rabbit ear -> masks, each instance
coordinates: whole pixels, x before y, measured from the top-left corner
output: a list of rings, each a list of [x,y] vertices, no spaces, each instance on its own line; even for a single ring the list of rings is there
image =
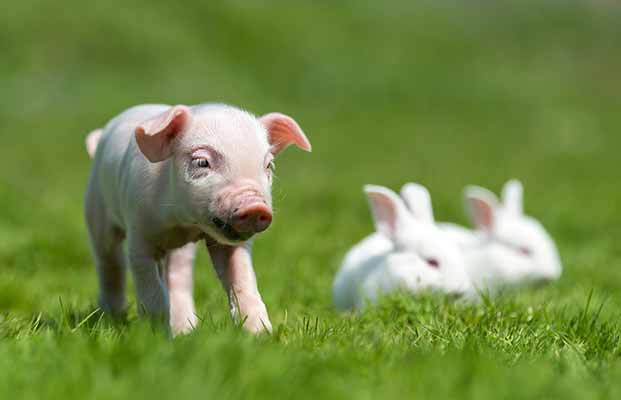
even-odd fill
[[[364,190],[368,198],[376,229],[380,233],[384,235],[394,243],[397,243],[404,233],[406,221],[408,217],[408,212],[401,198],[394,192],[386,187],[371,185],[365,185]]]
[[[513,179],[507,182],[504,187],[502,193],[502,200],[504,209],[511,213],[515,215],[523,215],[523,187],[522,183],[518,180]]]
[[[493,230],[495,211],[498,207],[498,201],[495,195],[488,190],[480,187],[470,186],[465,189],[465,195],[466,207],[472,223],[477,228],[488,232]]]
[[[417,221],[424,223],[434,224],[434,217],[430,195],[427,189],[422,185],[415,183],[408,183],[401,188],[401,196],[409,210]]]

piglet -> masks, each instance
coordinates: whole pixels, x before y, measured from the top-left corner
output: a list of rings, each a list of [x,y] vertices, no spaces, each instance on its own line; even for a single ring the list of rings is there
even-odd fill
[[[197,322],[193,297],[193,265],[196,243],[201,240],[205,242],[217,274],[228,296],[232,316],[251,332],[272,331],[266,307],[259,293],[251,258],[252,236],[268,229],[272,220],[271,189],[275,157],[290,144],[311,152],[311,144],[296,121],[281,113],[271,113],[258,118],[245,111],[224,104],[201,104],[196,106],[140,105],[129,109],[113,119],[102,129],[90,133],[86,140],[87,150],[94,159],[85,200],[85,214],[100,287],[99,301],[102,309],[112,314],[123,313],[126,307],[125,288],[125,262],[132,273],[140,313],[148,315],[175,335],[193,330]],[[127,256],[123,251],[123,241],[127,241]]]

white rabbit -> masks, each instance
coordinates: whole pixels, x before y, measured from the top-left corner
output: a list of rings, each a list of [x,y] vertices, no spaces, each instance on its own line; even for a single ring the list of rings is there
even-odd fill
[[[447,234],[435,225],[429,194],[425,188],[416,184],[406,184],[402,190],[403,199],[386,187],[368,185],[364,187],[377,231],[356,245],[347,253],[333,284],[334,305],[340,310],[361,309],[367,300],[375,302],[380,295],[399,289],[404,289],[414,293],[424,290],[440,291],[452,295],[462,295],[474,292],[465,270],[463,259],[458,246],[449,239]],[[406,207],[405,200],[410,208]]]
[[[494,194],[483,188],[472,186],[466,188],[465,193],[466,207],[476,231],[474,231],[452,224],[439,224],[459,244],[465,256],[467,272],[477,290],[493,293],[503,287],[531,284],[555,280],[560,277],[562,269],[560,258],[554,241],[539,222],[523,213],[523,186],[518,180],[511,180],[504,185],[501,204]]]

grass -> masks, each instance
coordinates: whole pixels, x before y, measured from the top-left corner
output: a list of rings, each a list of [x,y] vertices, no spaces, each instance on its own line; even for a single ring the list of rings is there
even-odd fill
[[[621,67],[619,8],[600,2],[400,2],[228,2],[221,4],[110,1],[87,5],[73,1],[12,2],[0,14],[0,89],[0,329],[0,399],[205,397],[232,398],[513,398],[616,399],[621,395],[621,351],[619,347],[621,291],[621,196],[619,171]],[[198,254],[196,296],[202,321],[195,333],[170,341],[151,331],[132,309],[127,321],[117,324],[94,312],[97,288],[82,216],[82,199],[90,163],[83,147],[84,135],[130,105],[148,102],[193,103],[222,100],[261,113],[277,110],[294,115],[315,146],[312,155],[289,149],[278,161],[274,225],[256,241],[255,262],[260,288],[275,326],[274,336],[249,337],[230,323],[225,298],[203,250]],[[372,229],[361,187],[366,182],[396,187],[413,180],[429,186],[438,219],[465,222],[459,197],[462,186],[474,182],[496,190],[511,176],[524,181],[527,212],[540,218],[557,240],[566,269],[560,282],[545,288],[517,291],[475,306],[454,304],[437,297],[410,298],[400,293],[359,315],[338,315],[331,306],[331,281],[345,251]]]

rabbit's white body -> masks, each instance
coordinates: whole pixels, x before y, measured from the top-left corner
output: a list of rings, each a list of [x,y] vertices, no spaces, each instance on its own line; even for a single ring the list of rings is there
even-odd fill
[[[364,297],[359,295],[361,291],[368,290],[372,284],[372,282],[377,280],[378,271],[385,270],[384,261],[393,249],[393,244],[385,236],[378,233],[373,233],[351,248],[345,256],[341,267],[337,273],[333,285],[334,302],[336,307],[341,310],[361,308],[364,304]]]
[[[367,301],[375,303],[379,296],[401,289],[413,293],[428,290],[455,295],[465,295],[475,293],[464,268],[463,258],[456,244],[447,239],[447,235],[435,225],[428,193],[421,185],[409,184],[401,191],[408,204],[415,204],[414,209],[409,211],[400,197],[386,188],[369,186],[365,188],[370,201],[377,230],[350,249],[346,255],[333,284],[334,305],[340,310],[361,309]]]
[[[387,255],[392,249],[392,245],[388,239],[377,233],[375,233],[365,238],[348,252],[345,257],[341,267],[336,276],[333,285],[334,302],[337,309],[341,310],[361,308],[363,299],[358,293],[370,278],[374,270],[381,268],[379,261]]]
[[[503,191],[503,203],[499,202],[491,192],[481,188],[472,187],[466,190],[466,201],[471,213],[476,230],[470,230],[455,224],[444,223],[439,225],[459,246],[464,256],[466,270],[475,288],[481,292],[495,293],[499,288],[541,283],[558,279],[561,275],[562,265],[554,242],[539,222],[523,214],[522,208],[522,185],[516,181],[509,181]]]
[[[419,262],[414,255],[404,252],[395,251],[392,242],[381,234],[375,233],[365,238],[347,253],[334,281],[333,288],[335,306],[340,310],[355,309],[362,309],[367,300],[374,304],[382,293],[389,293],[400,289],[412,292],[419,291],[425,287],[438,286],[439,276],[427,276],[423,285],[423,278],[413,272],[413,265]]]

